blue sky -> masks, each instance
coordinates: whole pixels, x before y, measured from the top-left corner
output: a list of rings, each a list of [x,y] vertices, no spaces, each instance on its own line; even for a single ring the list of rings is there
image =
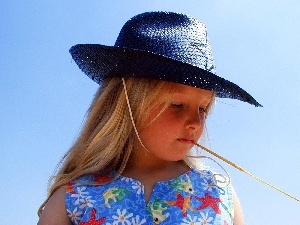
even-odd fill
[[[300,99],[299,95],[300,81],[300,39],[299,28],[300,2],[295,0],[247,0],[243,1],[223,0],[160,0],[64,1],[5,1],[1,2],[0,26],[1,30],[0,55],[0,128],[1,173],[0,194],[1,201],[0,208],[2,216],[1,225],[22,224],[36,224],[38,219],[36,212],[41,202],[45,199],[48,179],[53,173],[59,160],[75,139],[83,122],[85,113],[98,86],[84,75],[72,61],[68,51],[71,46],[78,43],[94,43],[113,45],[123,24],[134,15],[147,11],[173,11],[185,13],[195,17],[206,24],[214,55],[218,74],[238,84],[253,95],[265,107],[256,108],[245,103],[231,100],[219,99],[208,123],[209,147],[258,176],[300,198],[299,178],[300,140]],[[243,207],[245,219],[248,225],[284,224],[299,225],[300,203],[266,186],[218,160],[231,175],[232,182],[240,198]]]

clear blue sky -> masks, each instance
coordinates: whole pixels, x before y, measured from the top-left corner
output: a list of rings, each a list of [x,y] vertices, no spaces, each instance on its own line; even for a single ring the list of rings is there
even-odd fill
[[[1,33],[0,52],[0,140],[1,162],[0,202],[1,225],[21,224],[25,225],[36,224],[37,218],[36,211],[46,196],[47,182],[63,154],[70,146],[76,137],[97,86],[81,72],[71,58],[68,51],[71,46],[78,43],[96,43],[113,45],[120,29],[126,20],[139,13],[158,10],[182,12],[193,16],[206,23],[215,59],[218,74],[238,84],[252,94],[264,107],[258,108],[236,101],[220,99],[217,104],[208,124],[211,147],[217,152],[271,183],[300,198],[299,164],[300,154],[300,99],[299,95],[300,81],[300,2],[295,0],[246,0],[242,1],[230,0],[159,0],[63,1],[25,1],[1,1],[0,26]],[[285,196],[218,160],[231,174],[232,182],[241,200],[247,225],[300,225],[300,203]]]

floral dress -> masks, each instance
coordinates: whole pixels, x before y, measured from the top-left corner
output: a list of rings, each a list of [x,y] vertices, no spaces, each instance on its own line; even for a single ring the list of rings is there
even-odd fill
[[[148,203],[145,202],[144,187],[140,181],[131,178],[120,176],[115,180],[107,184],[103,185],[87,184],[93,182],[106,182],[110,180],[112,176],[101,176],[94,174],[85,176],[68,183],[66,190],[66,205],[67,213],[73,224],[78,225],[137,225],[169,224],[194,225],[233,225],[233,210],[232,189],[230,185],[223,188],[215,185],[213,173],[209,170],[200,170],[193,168],[187,172],[172,180],[157,182],[154,188],[150,199]]]

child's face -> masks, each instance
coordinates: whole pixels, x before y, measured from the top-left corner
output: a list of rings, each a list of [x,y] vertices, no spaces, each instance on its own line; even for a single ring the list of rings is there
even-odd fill
[[[184,85],[173,83],[175,92],[171,93],[162,93],[157,100],[160,104],[151,111],[149,117],[144,125],[139,130],[141,140],[152,156],[161,160],[172,161],[183,160],[193,145],[200,137],[202,133],[206,116],[206,109],[212,100],[213,92],[197,88],[195,88]]]

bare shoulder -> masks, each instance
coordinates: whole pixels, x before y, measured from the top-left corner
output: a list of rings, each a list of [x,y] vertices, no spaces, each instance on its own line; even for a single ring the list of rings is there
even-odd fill
[[[238,197],[236,192],[233,187],[232,190],[233,190],[232,194],[233,193],[234,212],[234,225],[244,225],[244,219],[241,205]]]
[[[65,187],[61,187],[52,195],[45,206],[45,207],[41,215],[39,220],[38,225],[58,225],[56,224],[65,225],[72,225],[72,224],[67,214],[65,204]]]

